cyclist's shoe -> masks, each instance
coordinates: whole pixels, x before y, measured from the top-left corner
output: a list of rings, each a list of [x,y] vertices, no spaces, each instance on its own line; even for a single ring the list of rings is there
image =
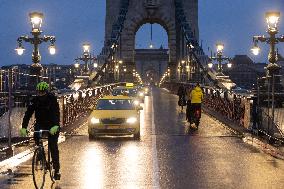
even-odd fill
[[[54,180],[60,180],[61,176],[62,175],[58,172],[60,171],[55,171],[54,176]]]

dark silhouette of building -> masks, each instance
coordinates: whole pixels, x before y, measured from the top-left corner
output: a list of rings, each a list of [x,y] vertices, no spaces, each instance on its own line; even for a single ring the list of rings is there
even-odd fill
[[[246,55],[237,55],[233,58],[232,63],[232,68],[224,68],[224,73],[229,76],[234,83],[236,83],[237,87],[240,87],[246,89],[250,89],[254,86],[253,85],[257,83],[257,78],[265,76],[265,68],[266,64],[262,63],[255,63]]]

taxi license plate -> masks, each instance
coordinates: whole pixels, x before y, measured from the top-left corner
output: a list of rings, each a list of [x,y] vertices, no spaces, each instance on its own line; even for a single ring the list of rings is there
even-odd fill
[[[119,126],[107,126],[107,129],[119,129]]]

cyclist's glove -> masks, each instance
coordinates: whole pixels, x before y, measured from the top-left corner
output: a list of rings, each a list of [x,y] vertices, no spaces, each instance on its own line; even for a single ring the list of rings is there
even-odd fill
[[[27,129],[25,128],[21,128],[19,132],[20,132],[20,136],[24,137],[27,136]]]
[[[50,133],[51,135],[55,135],[59,130],[60,127],[56,125],[54,126],[50,129]]]

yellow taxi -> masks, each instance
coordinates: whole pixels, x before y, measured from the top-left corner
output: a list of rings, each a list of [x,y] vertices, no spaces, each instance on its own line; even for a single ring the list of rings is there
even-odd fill
[[[88,120],[88,131],[90,139],[94,139],[99,136],[108,135],[114,136],[121,135],[133,135],[134,139],[139,140],[140,138],[140,110],[142,110],[142,107],[136,105],[133,98],[127,96],[123,96],[117,95],[119,96],[106,96],[99,99],[96,106],[92,112]]]
[[[135,100],[140,102],[143,103],[144,101],[144,92],[139,90],[136,86],[133,86],[135,85],[131,83],[127,83],[126,86],[120,86],[113,88],[112,93],[113,96],[121,95],[128,96],[134,98],[135,98]]]

